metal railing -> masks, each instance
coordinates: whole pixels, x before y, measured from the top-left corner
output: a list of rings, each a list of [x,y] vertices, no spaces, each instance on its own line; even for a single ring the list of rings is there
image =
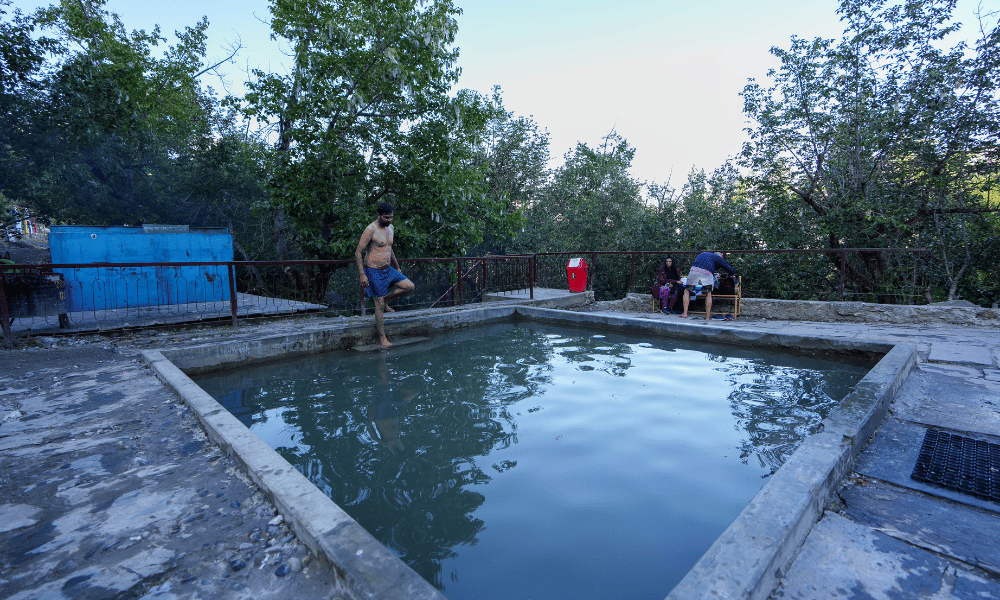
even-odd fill
[[[918,283],[922,267],[921,256],[926,253],[926,249],[864,248],[824,249],[726,250],[721,252],[743,278],[743,297],[833,301],[863,301],[876,303],[903,304],[923,303]],[[535,254],[537,279],[534,284],[539,287],[564,287],[566,282],[565,266],[569,257],[583,257],[588,263],[588,289],[594,291],[597,300],[621,299],[627,293],[649,293],[653,285],[656,270],[666,256],[673,256],[682,275],[686,274],[690,264],[701,251],[660,251],[554,252]],[[863,277],[868,275],[873,282],[865,287],[850,284],[848,270]]]
[[[111,263],[16,265],[0,265],[0,319],[7,348],[15,334],[57,332],[61,329],[88,330],[126,329],[195,321],[230,320],[235,327],[243,319],[321,311],[330,316],[364,314],[365,304],[353,259],[332,261],[299,261],[171,263]],[[415,292],[392,303],[396,310],[453,306],[511,297],[534,298],[534,287],[567,288],[567,258],[581,257],[588,261],[588,286],[598,300],[623,298],[629,292],[649,293],[656,269],[666,255],[673,255],[684,272],[698,251],[647,251],[603,252],[591,251],[477,257],[401,259],[402,272],[415,283]],[[846,300],[914,304],[924,249],[814,249],[810,250],[732,250],[723,253],[743,277],[743,297],[812,300]],[[859,271],[866,269],[878,274],[876,285],[864,290],[849,284],[848,270]]]
[[[14,335],[32,333],[57,333],[62,329],[99,331],[174,324],[194,321],[231,320],[234,327],[243,319],[322,311],[330,316],[364,314],[365,301],[353,260],[322,261],[107,263],[22,265],[0,264],[0,318],[6,347],[10,347]],[[400,261],[402,270],[416,285],[415,293],[392,302],[396,310],[462,305],[517,294],[533,297],[530,256],[493,256],[440,259],[412,259]]]

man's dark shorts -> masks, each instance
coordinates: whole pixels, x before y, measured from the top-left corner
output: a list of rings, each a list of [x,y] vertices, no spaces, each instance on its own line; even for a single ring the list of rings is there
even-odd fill
[[[381,298],[387,295],[391,287],[397,283],[408,279],[389,265],[385,268],[379,269],[364,267],[365,274],[368,279],[368,285],[365,289],[366,296],[369,298]]]

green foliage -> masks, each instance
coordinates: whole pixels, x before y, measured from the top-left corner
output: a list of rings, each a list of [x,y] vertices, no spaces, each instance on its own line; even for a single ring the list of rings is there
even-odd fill
[[[637,249],[640,241],[635,236],[644,217],[644,206],[640,193],[641,185],[628,174],[635,151],[618,133],[610,132],[599,147],[595,150],[580,142],[574,150],[565,154],[565,163],[553,173],[551,182],[542,190],[539,200],[527,209],[528,226],[518,240],[519,247],[526,252],[555,252],[585,249],[620,250]]]
[[[266,207],[267,195],[265,186],[269,156],[266,142],[249,137],[230,120],[222,119],[214,126],[215,136],[200,138],[190,152],[176,159],[173,186],[185,194],[173,204],[173,220],[197,227],[227,227],[233,236],[237,260],[272,260],[274,255],[273,230]]]
[[[36,142],[33,130],[38,101],[42,92],[38,80],[47,51],[55,48],[54,40],[46,37],[37,37],[34,21],[16,9],[8,18],[9,0],[0,0],[0,192],[10,195],[12,186],[16,184],[26,171],[31,159],[31,148]]]
[[[44,46],[52,52],[53,64],[34,63],[37,71],[22,78],[24,87],[35,91],[21,101],[16,140],[11,137],[4,190],[48,219],[63,223],[112,224],[165,221],[177,215],[175,206],[190,191],[178,188],[177,164],[212,138],[213,105],[197,81],[205,49],[206,20],[177,34],[177,43],[167,48],[162,57],[154,56],[154,48],[167,41],[157,30],[127,32],[117,15],[103,10],[103,2],[66,2],[39,11],[30,22],[58,34]]]
[[[501,227],[486,229],[482,246],[473,250],[473,254],[497,254],[509,252],[512,242],[510,233],[522,230],[525,224],[524,210],[536,203],[548,182],[549,140],[547,132],[542,132],[532,119],[524,117],[515,117],[513,113],[504,109],[500,88],[496,86],[490,101],[490,115],[482,141],[476,151],[479,163],[486,166],[486,194],[492,203],[503,208],[502,212],[506,221]]]
[[[915,0],[899,4],[875,0],[843,0],[839,12],[848,29],[841,41],[793,38],[790,49],[771,49],[782,65],[768,74],[772,82],[768,88],[752,82],[744,89],[745,112],[755,123],[743,154],[743,164],[754,172],[750,186],[768,207],[764,214],[777,219],[793,199],[812,214],[802,219],[800,232],[784,218],[777,223],[799,247],[907,247],[918,242],[933,245],[942,243],[941,219],[967,221],[987,213],[976,201],[970,184],[979,177],[997,172],[997,133],[1000,129],[998,86],[1000,28],[987,29],[974,48],[960,43],[947,50],[943,42],[959,28],[950,22],[953,2],[946,0]],[[885,279],[893,261],[881,253],[848,262],[848,282],[857,292],[883,294],[885,285],[906,285]],[[953,236],[952,252],[939,254],[952,277],[961,272],[969,245]]]
[[[34,77],[43,63],[45,52],[55,48],[54,39],[36,36],[34,22],[19,10],[15,9],[9,20],[0,21],[0,95],[13,94],[20,89],[32,86]],[[0,0],[0,17],[6,17],[11,0]]]
[[[197,79],[204,71],[206,20],[177,34],[176,43],[157,54],[166,41],[158,30],[127,32],[118,16],[103,10],[103,2],[64,2],[27,17],[17,14],[12,22],[0,24],[0,50],[4,53],[2,117],[6,126],[0,134],[0,191],[46,221],[95,225],[115,225],[153,222],[230,227],[240,258],[272,258],[271,227],[254,214],[264,199],[266,147],[236,126],[234,115],[223,113]],[[36,38],[33,32],[40,26],[57,38]],[[17,46],[16,60],[8,59],[8,47]]]
[[[466,91],[449,98],[448,91],[457,78],[457,49],[452,49],[459,10],[446,0],[418,4],[415,0],[362,2],[357,0],[297,1],[275,0],[272,6],[274,36],[287,39],[295,59],[291,73],[283,75],[255,71],[243,108],[245,116],[270,122],[278,139],[268,184],[271,208],[291,221],[304,257],[330,259],[351,257],[362,229],[373,219],[376,204],[389,201],[396,210],[396,253],[402,256],[455,255],[482,241],[484,229],[507,229],[500,200],[486,194],[485,169],[474,152],[493,109],[480,95]]]

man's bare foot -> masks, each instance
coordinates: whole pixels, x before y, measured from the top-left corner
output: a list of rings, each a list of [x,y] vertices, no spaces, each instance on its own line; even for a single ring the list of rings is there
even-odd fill
[[[382,338],[381,343],[380,341],[380,346],[384,348],[388,348],[392,346],[392,345],[388,340],[387,338]]]
[[[396,311],[387,304],[385,304],[383,310],[384,313],[392,313]]]
[[[678,315],[681,318],[688,318],[688,315],[686,313]]]

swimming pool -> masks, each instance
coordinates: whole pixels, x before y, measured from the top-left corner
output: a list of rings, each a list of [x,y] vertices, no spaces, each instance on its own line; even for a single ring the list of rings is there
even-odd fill
[[[873,364],[862,360],[821,361],[806,356],[520,321],[440,334],[424,344],[368,354],[341,351],[197,377],[198,383],[416,571],[452,598],[609,597],[660,598],[685,574],[780,465]]]

